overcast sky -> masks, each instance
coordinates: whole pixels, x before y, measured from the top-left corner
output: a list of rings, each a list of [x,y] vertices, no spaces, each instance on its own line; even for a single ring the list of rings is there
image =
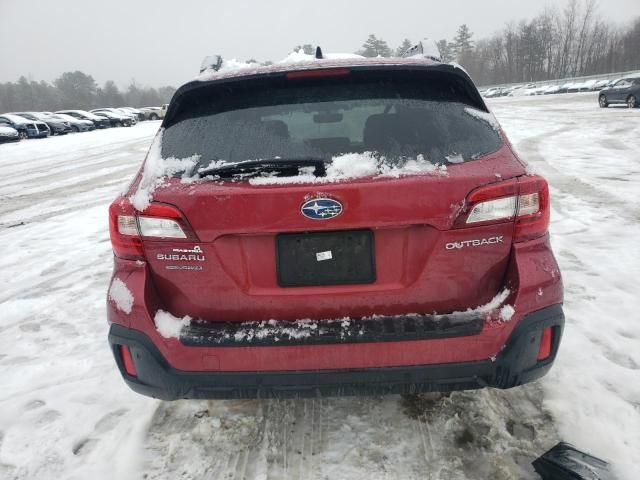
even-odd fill
[[[460,23],[468,23],[476,38],[487,36],[503,27],[507,21],[534,17],[546,5],[565,6],[566,0],[543,2],[528,0],[410,0],[406,1],[352,0],[267,0],[259,1],[225,0],[0,0],[0,81],[16,81],[21,74],[37,80],[51,81],[65,71],[80,70],[93,76],[101,84],[110,78],[123,87],[133,79],[140,84],[153,86],[178,85],[195,76],[203,56],[216,53],[228,58],[270,60],[282,59],[295,45],[305,43],[320,44],[325,52],[354,52],[371,32],[383,38],[394,48],[406,37],[416,41],[424,37],[451,39]],[[601,0],[601,16],[622,25],[640,13],[640,0]]]

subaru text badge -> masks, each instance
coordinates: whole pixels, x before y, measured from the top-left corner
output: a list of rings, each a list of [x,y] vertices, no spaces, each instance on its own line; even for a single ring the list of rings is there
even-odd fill
[[[343,210],[343,206],[339,201],[328,198],[316,198],[304,202],[301,207],[301,212],[305,217],[316,220],[325,220],[333,218],[341,214]]]

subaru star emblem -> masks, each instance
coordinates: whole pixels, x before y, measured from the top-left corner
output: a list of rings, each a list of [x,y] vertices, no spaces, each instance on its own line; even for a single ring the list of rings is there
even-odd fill
[[[301,207],[301,213],[308,218],[316,220],[325,220],[333,218],[341,214],[343,209],[342,204],[336,200],[328,198],[316,198],[304,202]]]

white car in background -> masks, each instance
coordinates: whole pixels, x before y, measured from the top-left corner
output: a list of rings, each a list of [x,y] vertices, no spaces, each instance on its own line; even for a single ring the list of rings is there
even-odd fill
[[[79,119],[67,114],[57,113],[49,115],[51,118],[58,119],[61,121],[68,122],[74,132],[83,132],[95,130],[95,124],[89,120]]]
[[[0,125],[0,143],[16,141],[20,140],[19,132],[14,128],[7,125]]]
[[[158,120],[164,118],[165,112],[161,107],[144,107],[139,109],[144,115],[146,120]]]

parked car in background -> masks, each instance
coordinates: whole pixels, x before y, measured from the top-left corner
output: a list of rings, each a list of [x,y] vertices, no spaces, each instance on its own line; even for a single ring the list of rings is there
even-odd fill
[[[19,141],[20,137],[19,133],[16,129],[12,127],[7,124],[0,123],[0,143],[3,143],[15,141]]]
[[[137,122],[137,115],[115,108],[100,108],[98,109],[91,110],[91,112],[96,114],[103,113],[108,113],[124,118],[128,118],[131,125],[135,125]]]
[[[598,101],[600,107],[605,108],[612,104],[625,104],[630,108],[634,108],[638,107],[638,101],[640,98],[640,77],[636,77],[632,78],[626,78],[618,80],[613,84],[600,90]]]
[[[8,113],[0,115],[0,126],[8,126],[18,131],[20,138],[47,138],[50,134],[50,130],[46,123],[39,121],[34,121],[12,113]]]
[[[543,94],[545,95],[561,93],[562,88],[561,85],[550,85],[544,90]]]
[[[64,114],[80,120],[86,120],[91,121],[94,125],[96,129],[107,128],[111,127],[111,123],[108,119],[83,110],[62,110],[54,113],[59,114]]]
[[[161,107],[162,117],[160,118],[164,118],[165,115],[168,108],[169,104],[163,104]]]
[[[95,126],[93,122],[89,120],[77,119],[72,116],[65,114],[59,113],[61,114],[51,114],[50,117],[69,123],[71,127],[74,132],[82,132],[95,130]]]
[[[597,80],[593,85],[591,88],[592,91],[598,91],[607,86],[609,82],[609,80]]]
[[[503,95],[506,90],[507,92],[507,88],[503,87],[493,87],[488,89],[487,89],[483,95],[486,98],[493,98],[498,97]]]
[[[52,135],[63,135],[69,133],[73,131],[69,123],[60,119],[57,119],[49,115],[45,114],[41,112],[16,112],[16,114],[28,119],[35,121],[40,121],[46,123],[49,128]]]
[[[139,118],[137,114],[130,111],[124,108],[114,108],[113,110],[126,116],[128,116],[133,120],[133,124],[137,124],[139,120]]]
[[[138,121],[144,121],[146,118],[143,112],[139,109],[134,108],[130,107],[120,107],[119,110],[135,115]]]
[[[129,127],[133,125],[131,117],[126,116],[109,111],[90,111],[95,115],[108,120],[110,123],[111,127],[119,127],[124,126]]]
[[[164,118],[164,112],[161,107],[143,107],[141,110],[145,116],[145,119],[150,120],[158,120]]]

